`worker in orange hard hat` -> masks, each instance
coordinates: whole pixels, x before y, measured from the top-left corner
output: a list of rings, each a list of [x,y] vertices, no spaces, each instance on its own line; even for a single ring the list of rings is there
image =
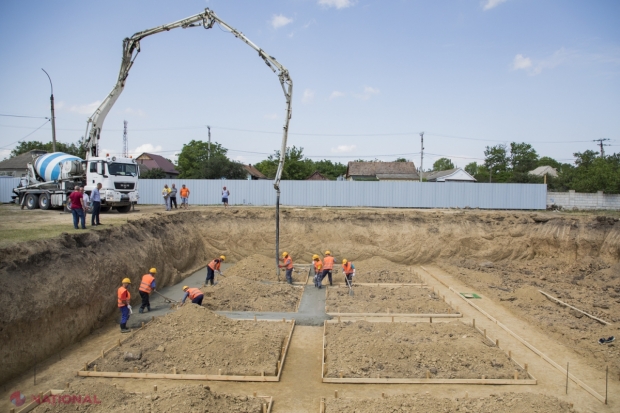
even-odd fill
[[[314,272],[314,283],[315,287],[319,288],[322,279],[321,277],[322,269],[322,265],[323,265],[318,254],[314,254],[312,258],[313,258]]]
[[[156,284],[155,280],[155,276],[157,272],[156,268],[151,268],[148,274],[143,275],[139,289],[139,293],[142,299],[142,303],[138,313],[143,313],[145,309],[149,312],[151,311],[150,306],[150,293],[155,290]]]
[[[187,298],[188,298],[192,301],[191,302],[200,306],[202,303],[204,296],[203,292],[200,289],[196,288],[191,288],[187,286],[183,286],[183,290],[185,293],[181,305],[182,306],[184,305]]]
[[[205,283],[208,286],[210,281],[212,286],[213,284],[214,286],[214,281],[215,271],[216,271],[221,275],[223,275],[220,269],[222,261],[223,262],[227,258],[223,255],[220,256],[220,257],[213,260],[208,264],[207,269],[207,275]]]
[[[288,284],[292,284],[292,280],[293,264],[292,258],[287,252],[283,252],[282,257],[279,261],[283,261],[283,265],[279,265],[279,268],[286,268],[286,280]]]
[[[128,278],[124,278],[122,281],[122,286],[118,288],[117,294],[118,302],[118,306],[121,312],[121,318],[120,327],[122,333],[127,333],[131,331],[127,328],[126,324],[129,318],[131,313],[131,309],[130,302],[131,296],[127,288],[131,284],[131,280]]]
[[[355,267],[352,262],[348,261],[347,259],[343,259],[342,264],[343,272],[345,276],[345,282],[348,286],[352,286],[353,276],[355,276]]]
[[[334,257],[331,256],[331,252],[328,250],[329,251],[325,251],[325,256],[323,260],[323,271],[321,277],[321,283],[325,276],[328,276],[330,286],[333,285],[332,280],[332,273],[334,262]],[[319,288],[321,288],[321,284],[320,283]]]

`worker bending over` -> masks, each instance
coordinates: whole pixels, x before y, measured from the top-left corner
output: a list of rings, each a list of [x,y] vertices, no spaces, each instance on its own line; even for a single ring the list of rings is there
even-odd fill
[[[279,261],[283,261],[283,265],[279,265],[279,268],[286,268],[286,279],[288,284],[292,284],[292,280],[293,264],[292,258],[287,252],[283,252],[282,257]]]
[[[204,296],[203,292],[200,289],[196,288],[191,288],[187,286],[183,286],[183,290],[185,293],[181,305],[182,306],[184,305],[187,298],[188,298],[188,296],[192,303],[196,304],[200,306],[202,303]]]
[[[150,306],[150,293],[155,290],[156,284],[155,279],[155,275],[157,272],[156,268],[151,268],[148,274],[143,275],[140,287],[139,288],[139,293],[142,299],[142,303],[138,313],[143,313],[145,308],[149,312],[151,311]]]
[[[319,255],[315,254],[314,254],[312,258],[313,258],[314,270],[314,286],[320,288],[322,278],[321,277],[322,269],[322,265],[323,265],[319,257]]]
[[[208,285],[210,281],[212,286],[213,284],[214,286],[214,281],[215,271],[217,271],[221,276],[222,274],[220,270],[221,264],[225,259],[225,255],[221,255],[220,257],[213,260],[208,264],[207,271],[207,275],[205,284]]]
[[[128,333],[132,331],[127,328],[126,324],[130,316],[131,311],[130,300],[131,296],[127,288],[131,284],[131,280],[128,278],[124,278],[122,281],[122,286],[118,288],[117,294],[118,300],[118,306],[121,312],[121,318],[120,327],[122,333]]]
[[[352,286],[352,277],[355,276],[355,268],[352,262],[350,262],[346,259],[342,259],[342,264],[343,272],[345,276],[345,282],[348,286]]]
[[[323,260],[323,270],[321,278],[321,283],[322,283],[323,278],[324,279],[327,274],[328,277],[330,286],[333,285],[332,280],[332,273],[334,262],[334,257],[331,256],[331,252],[328,250],[329,251],[325,251],[325,256]],[[319,288],[322,288],[320,283]]]

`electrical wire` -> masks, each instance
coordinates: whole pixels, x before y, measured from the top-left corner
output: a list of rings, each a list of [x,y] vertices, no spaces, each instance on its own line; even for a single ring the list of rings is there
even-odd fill
[[[28,134],[17,141],[10,144],[6,146],[2,147],[0,147],[2,149],[8,148],[8,147],[13,145],[23,140],[31,135],[40,129],[47,124],[47,123],[51,121],[48,118],[43,124]]]
[[[25,118],[38,119],[50,119],[46,117],[35,116],[17,115],[5,114],[0,114],[0,116],[7,117]]]

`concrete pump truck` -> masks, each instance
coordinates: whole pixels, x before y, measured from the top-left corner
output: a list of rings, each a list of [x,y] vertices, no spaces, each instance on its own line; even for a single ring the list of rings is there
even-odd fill
[[[148,36],[178,28],[202,27],[209,30],[216,23],[255,50],[271,70],[278,75],[286,100],[286,112],[279,163],[274,183],[277,194],[277,206],[279,206],[280,182],[285,156],[289,122],[291,115],[292,89],[293,85],[287,69],[238,31],[220,19],[214,12],[207,8],[203,12],[179,21],[136,33],[123,41],[123,54],[120,71],[117,82],[112,90],[87,122],[84,144],[86,152],[85,160],[60,152],[41,155],[28,164],[28,175],[17,188],[13,189],[15,202],[29,209],[39,208],[44,209],[66,206],[68,196],[76,186],[84,186],[87,194],[101,182],[101,211],[115,209],[122,213],[129,212],[132,204],[138,201],[138,181],[139,171],[135,159],[104,155],[99,154],[99,143],[102,126],[107,115],[123,90],[130,70],[140,50],[140,41]]]

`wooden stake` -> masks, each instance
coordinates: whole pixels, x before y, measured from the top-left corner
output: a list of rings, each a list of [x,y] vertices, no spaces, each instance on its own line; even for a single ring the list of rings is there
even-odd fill
[[[566,370],[567,374],[566,377],[566,385],[565,394],[568,394],[569,370],[569,362],[567,362],[567,366]]]
[[[484,329],[484,337],[487,338],[486,329]]]
[[[155,316],[152,316],[152,321],[156,320],[155,319]]]
[[[218,375],[220,375],[221,377],[222,373],[222,369],[218,369]]]
[[[468,399],[468,392],[465,392],[465,399]]]
[[[606,406],[608,403],[608,371],[609,369],[607,364],[606,369],[606,386],[605,401]]]
[[[385,394],[386,393],[382,392],[381,397],[384,398],[385,398]]]
[[[391,322],[394,322],[394,316],[391,317]]]
[[[84,363],[84,367],[83,370],[86,371],[88,370],[88,363]]]
[[[513,376],[514,376],[514,380],[517,380],[518,378],[518,372],[519,371],[515,370]]]
[[[338,317],[338,323],[342,322],[341,321],[341,317],[339,315]]]
[[[426,372],[426,378],[429,379],[430,379],[430,372],[428,369]]]
[[[121,347],[121,341],[122,340],[118,339],[118,346]]]
[[[145,327],[144,326],[144,320],[141,324],[141,328]]]
[[[475,319],[471,320],[473,321],[473,325],[472,323],[474,329],[476,326],[476,320]]]
[[[510,349],[508,352],[509,359],[512,360],[511,351]]]
[[[430,323],[432,324],[432,317],[428,318],[430,319]]]
[[[263,403],[262,406],[262,413],[267,413],[267,407],[266,403]]]
[[[105,355],[104,350],[101,350],[100,356],[102,357],[100,358],[104,358]]]
[[[527,373],[528,369],[528,364],[526,363],[524,363],[524,369]]]
[[[339,377],[342,378],[343,378],[343,373],[341,370],[339,373]]]
[[[97,365],[94,365],[93,368],[94,371],[97,372]]]
[[[335,396],[333,397],[338,398],[338,390],[335,390]]]
[[[325,400],[323,399],[321,399],[320,408],[320,413],[325,413]]]
[[[284,324],[286,322],[285,318],[283,318],[282,321]]]
[[[69,389],[69,382],[66,382],[65,389]]]
[[[499,347],[499,339],[496,339],[496,347],[500,348]]]
[[[486,376],[484,375],[482,375],[482,380],[485,380],[486,378]]]
[[[257,391],[253,392],[253,397],[256,398],[257,396],[257,392],[255,392]]]
[[[177,372],[176,367],[173,367],[173,374],[177,374]]]
[[[265,376],[264,371],[261,371],[261,377],[264,377]]]
[[[154,385],[153,387],[153,391],[155,391],[156,393],[157,389],[157,385]]]
[[[137,373],[138,372],[138,368],[136,367],[133,368],[134,373]]]

